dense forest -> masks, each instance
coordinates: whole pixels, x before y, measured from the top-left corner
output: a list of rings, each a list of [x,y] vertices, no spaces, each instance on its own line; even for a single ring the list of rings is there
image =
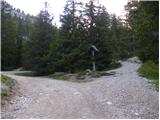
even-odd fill
[[[143,62],[152,61],[156,64],[158,64],[159,58],[159,1],[153,1],[148,2],[142,1],[131,1],[125,6],[126,14],[126,18],[122,19],[113,14],[109,14],[104,6],[96,4],[91,1],[85,4],[80,3],[73,0],[68,0],[60,17],[61,27],[52,24],[53,17],[48,10],[48,3],[46,2],[43,9],[42,9],[37,16],[33,16],[26,14],[22,11],[13,7],[4,1],[1,1],[1,27],[2,31],[1,36],[1,70],[10,70],[22,67],[25,69],[36,71],[37,74],[44,75],[56,72],[72,72],[70,73],[81,71],[88,69],[92,69],[91,56],[89,49],[91,45],[95,45],[100,51],[96,55],[96,64],[97,70],[103,70],[113,65],[116,61],[128,58],[134,56],[138,56]]]

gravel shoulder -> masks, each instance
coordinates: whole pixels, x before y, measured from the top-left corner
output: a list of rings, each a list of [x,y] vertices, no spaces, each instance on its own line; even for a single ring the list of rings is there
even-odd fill
[[[122,62],[122,67],[113,71],[117,74],[113,75],[100,77],[95,79],[91,82],[80,83],[64,81],[40,77],[27,77],[14,75],[15,71],[9,72],[2,72],[2,74],[6,75],[18,81],[19,89],[17,93],[6,107],[2,108],[1,113],[2,118],[53,118],[51,119],[62,118],[97,118],[124,119],[131,118],[155,119],[159,117],[159,94],[154,88],[152,84],[148,83],[147,79],[139,77],[136,71],[140,66],[141,64],[130,61]]]

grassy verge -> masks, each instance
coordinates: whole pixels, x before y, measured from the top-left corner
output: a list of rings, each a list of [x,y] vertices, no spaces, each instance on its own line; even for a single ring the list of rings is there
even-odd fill
[[[2,75],[1,76],[1,82],[5,84],[6,86],[11,87],[15,84],[14,80],[9,77]]]
[[[155,86],[158,91],[159,89],[159,65],[154,63],[155,62],[149,61],[145,63],[139,68],[139,70],[138,71],[140,75],[148,79],[152,80],[152,82]]]
[[[0,92],[1,96],[1,105],[3,105],[8,101],[10,100],[11,95],[11,91],[14,85],[15,85],[15,81],[9,77],[2,75],[1,76],[1,80],[0,78],[1,82],[1,94]]]

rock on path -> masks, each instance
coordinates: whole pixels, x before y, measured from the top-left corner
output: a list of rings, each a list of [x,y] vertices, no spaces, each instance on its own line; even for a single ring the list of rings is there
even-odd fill
[[[115,75],[105,76],[98,78],[91,82],[79,83],[71,82],[56,80],[40,77],[26,77],[18,76],[14,75],[15,71],[13,72],[3,72],[2,74],[8,75],[10,77],[17,80],[19,84],[19,91],[17,95],[12,99],[9,105],[2,109],[1,114],[3,118],[51,118],[55,119],[58,118],[98,118],[108,118],[112,119],[125,118],[135,118],[154,119],[158,118],[159,114],[159,107],[158,92],[154,90],[153,85],[148,83],[148,81],[144,78],[139,77],[136,71],[140,66],[140,62],[135,62],[131,59],[122,63],[122,67],[118,69],[112,71],[116,73]]]

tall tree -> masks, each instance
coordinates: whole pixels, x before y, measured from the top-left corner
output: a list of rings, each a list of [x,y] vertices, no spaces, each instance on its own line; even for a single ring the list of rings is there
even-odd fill
[[[143,61],[152,60],[156,62],[158,62],[159,52],[158,53],[159,45],[158,47],[159,39],[159,18],[159,2],[157,1],[142,1],[138,2],[134,1],[133,2],[129,2],[126,6],[126,10],[128,11],[127,18],[128,18],[128,22],[133,32],[135,32],[136,35],[138,39],[137,40],[137,45],[138,51],[137,49],[137,54],[140,58]]]
[[[3,1],[1,1],[1,20],[2,26],[1,26],[2,31],[1,36],[2,34],[1,39],[1,43],[2,49],[1,47],[2,52],[1,56],[2,60],[1,58],[2,65],[1,63],[2,67],[2,70],[10,70],[14,68],[16,68],[16,35],[17,33],[16,22],[11,15],[12,9],[13,11],[12,6],[10,6],[7,2]]]
[[[93,31],[95,42],[94,44],[98,47],[100,51],[97,56],[97,67],[100,69],[105,69],[110,63],[113,57],[112,56],[112,51],[111,47],[112,47],[110,43],[110,28],[109,30],[110,24],[110,20],[109,16],[110,17],[104,6],[99,6],[98,12],[95,18],[95,26]]]
[[[23,45],[22,47],[23,41],[23,39],[25,35],[25,27],[26,27],[24,23],[23,19],[15,17],[15,19],[17,23],[17,27],[16,42],[16,63],[17,67],[21,67],[22,65],[22,49]]]
[[[82,3],[78,3],[73,0],[68,0],[65,6],[63,16],[62,14],[60,20],[62,24],[62,28],[61,26],[60,31],[61,36],[62,36],[60,40],[59,47],[61,47],[60,51],[58,51],[59,55],[60,57],[61,55],[61,64],[63,65],[60,65],[62,70],[64,71],[68,71],[73,72],[78,68],[77,65],[79,60],[80,60],[80,55],[79,57],[81,43],[82,39],[82,33],[84,33],[82,24],[81,23],[81,14],[79,9],[82,8],[79,6],[82,6]],[[80,70],[81,68],[81,67],[79,68]],[[76,60],[77,62],[75,62]]]
[[[49,58],[49,52],[50,44],[54,38],[53,37],[53,33],[52,20],[53,18],[49,13],[47,9],[47,3],[45,3],[45,10],[43,10],[38,14],[37,19],[34,24],[34,26],[33,30],[31,34],[31,40],[29,42],[29,47],[30,45],[29,52],[29,58],[31,66],[31,69],[37,72],[37,74],[45,74],[49,73],[50,67],[51,67],[49,63],[50,63]]]
[[[117,16],[113,14],[111,17],[111,39],[110,37],[111,43],[112,48],[111,46],[111,48],[113,52],[112,55],[114,59],[122,59],[127,58],[132,56],[134,51],[132,48],[133,48],[133,41],[134,43],[133,39],[132,41],[133,37],[132,33],[130,29],[126,24],[127,23],[123,23],[121,19],[116,17]]]
[[[88,45],[94,44],[100,51],[96,56],[97,60],[96,59],[97,66],[99,70],[102,69],[106,68],[110,63],[112,59],[110,46],[109,39],[110,29],[109,31],[110,22],[109,15],[104,6],[96,6],[93,1],[91,1],[87,4],[86,5],[85,11],[86,19],[87,23],[86,23],[88,27],[87,26],[88,34]]]

